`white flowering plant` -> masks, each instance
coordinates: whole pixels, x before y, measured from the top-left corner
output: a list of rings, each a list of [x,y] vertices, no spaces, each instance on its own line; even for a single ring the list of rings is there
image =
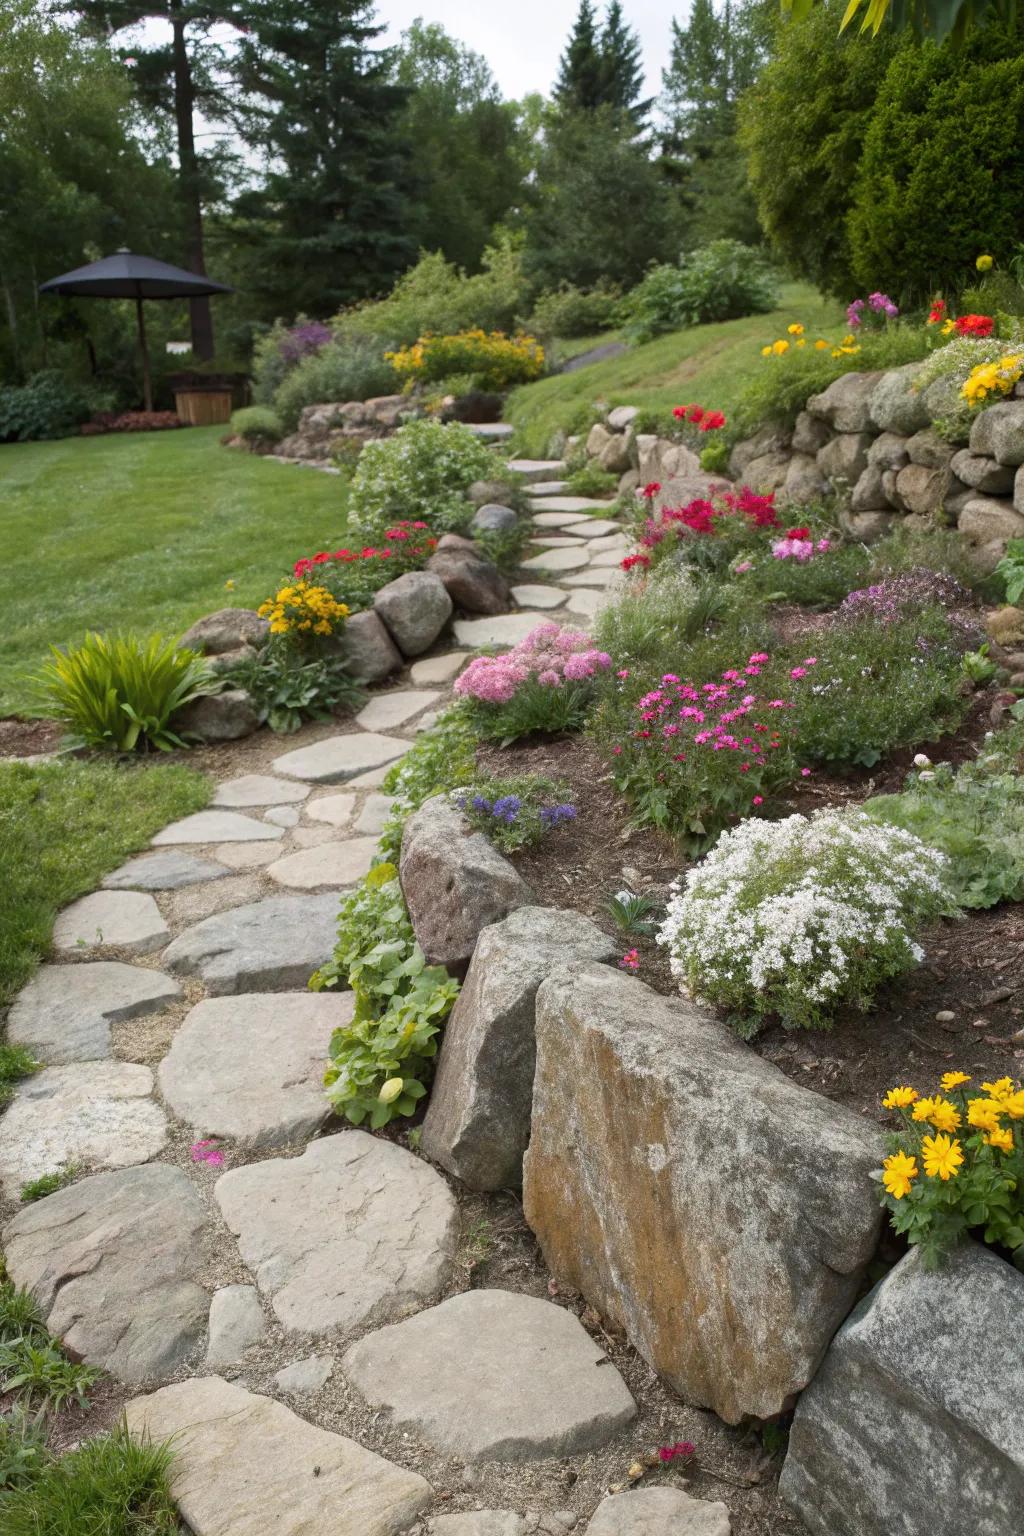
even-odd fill
[[[859,811],[822,810],[809,817],[794,815],[775,823],[751,818],[722,836],[711,853],[676,883],[657,940],[670,951],[671,968],[685,996],[729,1009],[731,1023],[745,1039],[753,1036],[767,1019],[777,1017],[786,1028],[828,1028],[840,1007],[868,1009],[878,988],[924,958],[916,937],[923,924],[958,911],[949,885],[946,856],[903,829],[877,825]]]
[[[426,520],[435,532],[460,531],[467,527],[475,511],[464,493],[474,481],[494,478],[496,461],[492,450],[468,427],[459,423],[444,424],[431,420],[418,420],[406,424],[391,437],[366,443],[351,484],[349,527],[377,540],[398,519]]]

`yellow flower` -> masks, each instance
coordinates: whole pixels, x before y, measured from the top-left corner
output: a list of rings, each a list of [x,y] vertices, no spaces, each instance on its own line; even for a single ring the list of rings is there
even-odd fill
[[[820,338],[815,341],[814,346],[816,350],[827,350],[830,345],[828,341]]]
[[[949,316],[943,324],[941,328],[941,335],[948,336],[955,329],[955,322],[953,318]]]
[[[1019,1120],[1024,1119],[1024,1091],[1019,1091],[1007,1096],[999,1101],[1001,1109],[1013,1120]]]
[[[961,1115],[951,1103],[936,1096],[934,1100],[929,1118],[931,1124],[938,1130],[944,1132],[951,1132],[957,1129],[961,1124]]]
[[[992,1082],[983,1082],[981,1086],[982,1090],[995,1100],[1001,1101],[1012,1095],[1014,1091],[1014,1085],[1012,1079],[1007,1076]]]
[[[805,338],[798,338],[794,344],[796,348],[801,348],[805,346],[806,342]]]
[[[1003,1109],[1002,1105],[990,1099],[975,1098],[968,1105],[968,1123],[973,1127],[988,1132],[998,1129]]]
[[[1013,1152],[1014,1148],[1013,1133],[1007,1128],[1001,1128],[993,1131],[984,1138],[986,1144],[1008,1154]]]
[[[845,347],[853,346],[857,339],[853,333],[849,333],[843,337],[842,345]]]
[[[789,335],[797,337],[802,336],[804,333],[805,327],[799,323],[794,323],[789,325],[787,329]]]
[[[937,1100],[931,1097],[925,1097],[916,1102],[912,1113],[912,1117],[915,1122],[922,1122],[930,1120],[931,1114]]]
[[[980,254],[976,260],[976,269],[983,272],[990,270],[993,265],[993,257],[988,254]]]
[[[882,1100],[882,1107],[888,1109],[906,1107],[914,1103],[919,1096],[916,1090],[909,1086],[899,1086],[890,1090]]]
[[[225,590],[233,590],[235,586],[234,580],[228,579],[224,584]]]
[[[918,1175],[917,1159],[902,1152],[897,1152],[883,1160],[883,1183],[887,1193],[897,1200],[901,1199],[909,1192],[913,1179]]]
[[[766,345],[761,348],[761,353],[762,357],[769,357],[772,355],[773,349],[771,345]]]
[[[944,1182],[956,1175],[964,1160],[959,1141],[944,1135],[939,1134],[933,1137],[925,1137],[922,1144],[922,1159],[925,1172],[930,1177],[938,1177]]]
[[[971,1080],[970,1076],[960,1071],[952,1071],[944,1074],[940,1081],[941,1086],[944,1091],[948,1092],[965,1083]]]
[[[387,1080],[382,1086],[378,1095],[379,1101],[385,1104],[390,1104],[401,1095],[404,1087],[404,1078],[396,1077]]]
[[[776,355],[782,355],[789,349],[790,343],[784,339],[779,339],[774,342],[772,349]]]

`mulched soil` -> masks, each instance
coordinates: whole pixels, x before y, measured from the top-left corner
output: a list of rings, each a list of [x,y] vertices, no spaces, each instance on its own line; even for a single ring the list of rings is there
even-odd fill
[[[0,757],[22,758],[57,751],[63,733],[62,727],[53,721],[41,719],[26,719],[15,716],[0,719]]]

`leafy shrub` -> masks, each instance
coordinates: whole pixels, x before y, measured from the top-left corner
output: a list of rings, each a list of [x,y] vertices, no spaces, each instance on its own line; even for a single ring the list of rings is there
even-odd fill
[[[393,803],[378,845],[379,851],[385,858],[396,861],[400,853],[402,830],[407,819],[428,799],[438,794],[464,786],[476,777],[475,747],[477,738],[469,713],[464,707],[456,706],[445,711],[430,729],[418,735],[412,747],[388,770],[383,783],[383,791],[392,797]]]
[[[510,336],[502,332],[487,333],[477,328],[453,334],[422,336],[414,345],[385,354],[399,378],[408,384],[435,382],[461,376],[469,385],[469,389],[457,392],[484,391],[504,391],[516,384],[527,383],[541,376],[544,368],[544,351],[534,337],[522,333]]]
[[[281,320],[276,321],[272,328],[257,339],[253,347],[252,384],[253,400],[260,405],[270,405],[285,376],[305,358],[318,352],[334,338],[330,327],[300,315],[293,324],[287,325]]]
[[[312,577],[352,612],[370,607],[377,591],[403,573],[422,568],[436,548],[437,542],[426,523],[405,521],[385,530],[381,546],[366,546],[359,550],[342,549],[334,552],[321,552],[298,560],[292,570],[296,580],[302,582]]]
[[[607,496],[616,490],[619,477],[601,469],[596,461],[590,460],[580,467],[572,471],[567,480],[569,493],[575,496],[591,498],[598,498]]]
[[[594,696],[593,679],[612,664],[609,655],[594,648],[589,637],[582,632],[543,621],[509,652],[497,657],[476,657],[454,683],[455,694],[471,703],[473,722],[481,735],[505,745],[525,735],[581,729]]]
[[[507,330],[514,324],[516,315],[522,308],[526,293],[520,248],[513,239],[505,239],[483,251],[481,271],[469,277],[439,252],[423,253],[416,265],[399,278],[390,294],[381,300],[342,311],[332,323],[336,335],[345,338],[353,334],[371,334],[382,338],[388,347],[408,346],[425,333],[454,333],[476,327],[486,330]]]
[[[2,1499],[4,1536],[85,1536],[176,1536],[180,1528],[170,1490],[171,1447],[133,1440],[124,1424],[110,1433],[85,1440],[77,1448],[54,1460],[42,1454],[33,1455],[21,1484]]]
[[[254,405],[235,411],[232,415],[230,425],[231,432],[249,442],[259,444],[277,442],[284,434],[284,427],[280,418],[274,410],[265,406]]]
[[[959,905],[966,908],[988,908],[1002,901],[1024,900],[1024,777],[1006,769],[1004,758],[983,748],[978,760],[953,770],[948,763],[933,767],[923,753],[916,758],[917,771],[911,774],[904,793],[874,797],[865,802],[864,811],[875,821],[904,828],[945,854],[949,862],[949,880]]]
[[[366,444],[351,484],[350,527],[378,540],[398,519],[424,520],[436,531],[462,531],[467,527],[475,511],[464,495],[473,481],[492,478],[495,467],[494,452],[467,427],[459,423],[444,424],[430,420],[410,421],[391,437]]]
[[[356,995],[353,1022],[334,1031],[329,1048],[331,1062],[324,1079],[332,1104],[356,1126],[368,1118],[372,1129],[379,1128],[398,1115],[410,1116],[424,1095],[437,1049],[436,1037],[457,996],[460,986],[441,966],[427,966],[412,929],[394,865],[378,864],[358,889],[344,901],[339,919],[338,941],[333,958],[309,983],[316,991],[342,982]]]
[[[959,1070],[943,1074],[938,1091],[924,1099],[910,1085],[892,1088],[881,1103],[900,1117],[900,1129],[888,1137],[889,1152],[880,1171],[882,1205],[889,1210],[894,1229],[920,1248],[925,1268],[936,1268],[960,1240],[971,1230],[984,1241],[1009,1250],[1018,1269],[1024,1269],[1024,1093],[1010,1077],[982,1083],[979,1092],[967,1089],[972,1077]]]
[[[219,682],[208,662],[194,652],[182,649],[156,634],[145,640],[130,632],[110,637],[88,633],[82,644],[65,652],[51,647],[52,657],[36,681],[42,706],[67,728],[72,744],[127,752],[150,746],[163,751],[186,745],[173,728],[173,717],[191,700],[218,690]]]
[[[294,431],[303,409],[311,405],[326,402],[360,401],[394,392],[394,375],[390,365],[384,358],[385,342],[377,336],[354,333],[337,339],[304,357],[285,374],[273,397],[273,407],[287,430]]]
[[[916,938],[923,924],[955,911],[943,855],[902,830],[876,825],[861,813],[824,810],[808,818],[797,814],[775,823],[751,820],[724,834],[712,852],[675,885],[658,941],[669,950],[672,970],[686,996],[729,1008],[734,1028],[749,1039],[769,1017],[778,1016],[785,1027],[827,1028],[839,1007],[869,1008],[878,988],[924,958]]]
[[[769,312],[777,305],[774,281],[763,253],[732,239],[721,239],[683,255],[677,265],[654,265],[641,282],[621,301],[617,317],[630,340],[643,343],[666,331]]]
[[[622,296],[616,287],[599,284],[587,289],[563,282],[559,287],[540,294],[534,302],[529,324],[531,330],[548,340],[584,337],[604,331],[612,326],[616,310]]]
[[[36,374],[25,385],[0,387],[0,442],[54,439],[72,435],[89,416],[90,404],[87,394],[58,371],[48,370]]]
[[[1002,579],[1005,585],[1005,597],[1008,604],[1017,605],[1024,596],[1024,539],[1017,538],[1009,540],[1005,553],[996,566],[996,575]]]
[[[457,803],[471,824],[486,835],[502,852],[509,853],[536,845],[549,832],[559,825],[576,820],[577,810],[570,800],[568,787],[541,776],[532,774],[476,780],[457,795]]]
[[[312,655],[304,658],[291,647],[271,641],[260,649],[255,659],[246,662],[224,675],[230,685],[246,689],[260,720],[278,734],[294,734],[306,720],[326,720],[343,711],[352,711],[362,702],[363,696],[359,681],[351,676],[347,662],[340,656]]]

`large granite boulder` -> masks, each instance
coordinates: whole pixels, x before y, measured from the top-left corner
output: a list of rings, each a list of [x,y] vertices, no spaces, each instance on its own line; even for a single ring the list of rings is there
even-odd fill
[[[259,728],[260,718],[251,696],[245,689],[235,688],[220,693],[201,696],[184,705],[173,717],[172,726],[177,733],[188,739],[207,744],[216,744],[240,739],[252,734]]]
[[[743,482],[759,494],[765,495],[780,490],[786,483],[791,468],[791,458],[787,450],[762,455],[748,462],[743,474]]]
[[[917,1249],[906,1256],[861,1304],[836,1335],[816,1377],[797,1405],[779,1491],[814,1536],[933,1536],[941,1529],[972,1536],[1009,1536],[1019,1528],[1024,1495],[1024,1361],[1020,1345],[1024,1322],[1024,1276],[992,1251],[967,1242],[938,1270],[927,1271]]]
[[[372,609],[349,616],[340,638],[339,648],[354,679],[367,684],[378,683],[403,666],[403,658],[378,614]]]
[[[951,466],[956,476],[966,485],[984,495],[1003,496],[1013,492],[1015,472],[1012,467],[1000,465],[996,459],[975,454],[968,449],[962,449],[954,455]]]
[[[798,1085],[744,1046],[725,1025],[610,968],[590,965],[561,970],[543,983],[537,995],[537,1059],[531,1141],[525,1160],[524,1208],[552,1272],[623,1328],[642,1356],[686,1401],[712,1409],[728,1422],[775,1416],[811,1381],[836,1328],[852,1308],[877,1241],[882,1216],[870,1174],[882,1158],[881,1136],[858,1116]]]
[[[481,930],[507,917],[512,911],[531,902],[533,892],[482,832],[474,831],[452,799],[444,795],[431,798],[407,821],[403,834],[400,867],[400,882],[416,935],[428,962],[457,970],[464,969],[471,957]]]
[[[772,454],[783,454],[790,445],[791,435],[778,425],[768,424],[761,428],[750,438],[741,440],[732,447],[729,459],[729,473],[735,480],[740,480],[745,476],[748,465],[757,459]],[[641,478],[644,479],[644,465],[641,459]]]
[[[817,459],[818,467],[833,485],[843,484],[852,487],[868,465],[867,454],[873,440],[868,432],[842,433],[837,435],[818,452]]]
[[[921,369],[920,362],[913,362],[900,368],[886,372],[879,377],[868,399],[868,414],[871,422],[884,433],[896,433],[907,437],[929,426],[930,418],[924,396],[914,388],[914,379]]]
[[[911,462],[897,473],[896,484],[900,504],[912,513],[925,514],[936,512],[942,506],[951,481],[949,470],[941,467],[931,468],[916,462]]]
[[[570,962],[614,961],[618,947],[587,918],[571,911],[525,905],[480,933],[463,988],[447,1023],[422,1134],[421,1150],[473,1189],[519,1188],[522,1181],[522,1159],[529,1140],[535,1061],[535,998],[540,983],[553,971]]]
[[[794,425],[792,437],[792,448],[795,453],[814,455],[826,444],[832,434],[828,423],[812,415],[807,411],[801,411],[797,417]]]
[[[881,510],[892,510],[884,488],[884,471],[879,464],[869,462],[853,488],[850,500],[850,509],[855,513],[860,513]]]
[[[378,591],[374,600],[375,609],[405,657],[418,656],[430,648],[450,619],[454,604],[438,574],[428,571],[414,571],[405,573]]]
[[[894,432],[884,431],[870,445],[867,456],[869,465],[877,466],[884,471],[889,470],[897,471],[905,466],[909,461],[907,449],[908,437]]]
[[[810,453],[793,453],[789,462],[781,489],[781,499],[795,505],[810,504],[821,500],[827,492],[828,484],[815,459]]]
[[[874,390],[882,376],[877,372],[849,372],[836,379],[822,392],[809,398],[806,403],[806,410],[811,415],[825,421],[839,433],[862,433],[872,425],[869,407]]]
[[[211,656],[234,651],[246,646],[258,647],[265,643],[270,633],[269,622],[254,611],[240,608],[226,608],[207,615],[196,622],[182,635],[179,643],[182,648],[189,648]]]
[[[982,546],[997,542],[1006,543],[1009,539],[1024,536],[1024,515],[1014,509],[1012,502],[979,495],[967,502],[960,513],[957,526],[961,534],[972,544]]]
[[[973,420],[970,436],[971,453],[995,458],[1002,465],[1017,466],[1024,463],[1024,400],[1011,400],[998,403],[981,411]]]
[[[508,583],[495,565],[475,551],[448,548],[437,552],[428,560],[427,570],[438,576],[454,605],[468,613],[494,615],[508,611],[511,604],[511,595]]]

